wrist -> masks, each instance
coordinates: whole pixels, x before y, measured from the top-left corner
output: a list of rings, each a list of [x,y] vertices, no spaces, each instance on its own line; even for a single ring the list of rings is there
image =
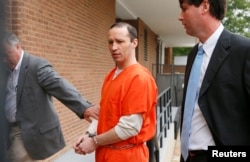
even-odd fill
[[[87,131],[86,133],[88,136],[88,137],[92,138],[94,143],[95,143],[96,146],[100,145],[99,144],[96,138],[96,133],[91,133]]]
[[[93,138],[92,137],[96,136],[96,133],[91,133],[87,131],[86,133],[89,137]]]
[[[91,137],[93,140],[96,146],[100,145],[99,144],[97,140],[96,136]]]

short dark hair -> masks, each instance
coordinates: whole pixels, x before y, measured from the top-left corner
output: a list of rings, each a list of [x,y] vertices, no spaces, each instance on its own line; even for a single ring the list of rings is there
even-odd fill
[[[111,25],[110,29],[117,27],[119,28],[123,27],[127,27],[127,28],[131,42],[135,39],[137,39],[137,31],[135,27],[128,23],[124,22],[118,22],[114,23],[113,25]]]
[[[210,9],[209,11],[212,16],[219,20],[221,20],[225,17],[227,5],[227,0],[208,0],[208,2],[210,5]],[[205,0],[179,0],[180,5],[182,5],[184,3],[188,3],[189,5],[193,5],[197,7],[201,5],[201,3]]]

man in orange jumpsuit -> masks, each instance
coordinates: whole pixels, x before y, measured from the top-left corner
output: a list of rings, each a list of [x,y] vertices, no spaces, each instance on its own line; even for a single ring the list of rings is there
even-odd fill
[[[79,138],[77,142],[74,145],[75,152],[81,154],[87,154],[96,150],[96,162],[149,162],[149,156],[148,149],[145,143],[154,136],[156,129],[156,112],[155,112],[157,100],[157,87],[155,81],[150,72],[136,61],[135,50],[138,43],[137,36],[137,32],[135,28],[128,24],[123,22],[119,22],[112,25],[109,31],[108,41],[111,54],[117,66],[109,72],[105,78],[102,89],[100,105],[100,113],[97,130],[97,135],[85,135]]]

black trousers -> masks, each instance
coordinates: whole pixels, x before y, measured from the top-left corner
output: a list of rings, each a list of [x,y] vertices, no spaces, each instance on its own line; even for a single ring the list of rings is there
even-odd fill
[[[181,157],[181,162],[207,162],[207,151],[202,150],[199,150],[195,151],[191,151],[189,152],[189,156],[187,160],[188,161],[184,161]]]

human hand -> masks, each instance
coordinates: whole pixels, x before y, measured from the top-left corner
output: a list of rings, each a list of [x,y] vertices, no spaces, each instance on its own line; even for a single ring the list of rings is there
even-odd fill
[[[80,143],[84,141],[84,139],[88,137],[88,135],[83,135],[79,137],[73,145],[73,149],[75,150],[75,153],[80,154],[81,154],[85,155],[86,153],[82,151],[80,147],[79,148]]]
[[[91,117],[92,117],[98,120],[99,116],[99,113],[100,109],[99,105],[95,105],[91,107],[90,107],[85,110],[83,114],[84,118],[85,119],[89,122],[91,122],[90,116]]]
[[[83,141],[79,143],[78,147],[80,151],[83,155],[84,152],[84,156],[86,154],[89,154],[95,151],[97,146],[92,137],[85,137]]]

